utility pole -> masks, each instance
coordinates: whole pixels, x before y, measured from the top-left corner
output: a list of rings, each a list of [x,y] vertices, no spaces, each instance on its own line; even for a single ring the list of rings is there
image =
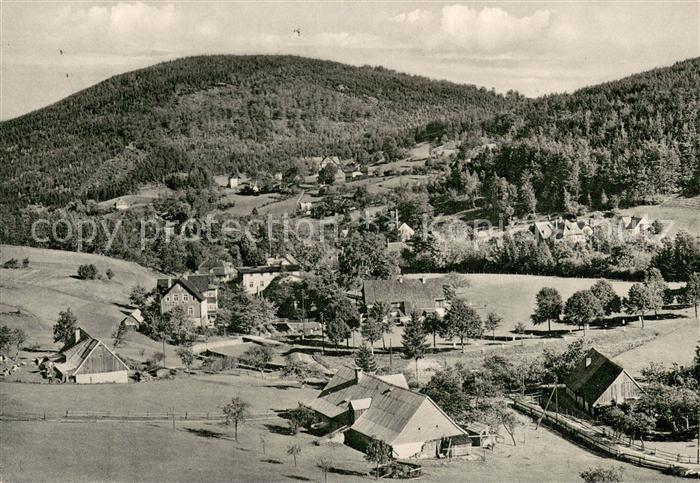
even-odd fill
[[[325,336],[324,317],[322,312],[321,317],[321,321],[322,341],[322,354],[325,354]]]
[[[389,347],[390,365],[390,371],[393,367],[392,352],[392,345],[391,336],[389,339]]]

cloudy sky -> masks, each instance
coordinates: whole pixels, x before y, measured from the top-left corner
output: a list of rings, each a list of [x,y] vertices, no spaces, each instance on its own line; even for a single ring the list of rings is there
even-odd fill
[[[381,65],[406,72],[494,88],[501,93],[513,88],[529,96],[566,91],[700,55],[700,1],[612,1],[410,2],[393,1],[381,2],[298,1],[252,2],[231,1],[88,2],[1,1],[0,6],[1,35],[0,119],[9,119],[51,103],[113,75],[185,55],[223,53],[287,53],[334,60],[359,65]]]

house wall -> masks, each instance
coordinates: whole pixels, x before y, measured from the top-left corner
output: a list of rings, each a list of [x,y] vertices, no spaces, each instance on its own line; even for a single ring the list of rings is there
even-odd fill
[[[426,399],[415,412],[402,431],[394,441],[395,445],[401,445],[409,443],[419,443],[423,444],[426,441],[438,440],[444,437],[448,437],[463,434],[450,420],[427,399]]]
[[[242,285],[245,291],[250,294],[256,294],[265,290],[266,287],[269,286],[273,279],[282,272],[265,272],[263,273],[246,273],[242,274]]]
[[[179,284],[175,284],[161,299],[161,314],[169,313],[174,307],[179,306],[184,307],[186,313],[193,322],[195,326],[199,326],[208,324],[208,312],[206,300],[202,301],[197,300],[193,295]]]
[[[115,383],[128,383],[128,374],[126,370],[121,371],[105,372],[101,373],[79,374],[75,375],[75,382],[79,384]]]
[[[125,371],[124,365],[105,347],[103,345],[99,345],[93,350],[79,368],[76,374],[85,374],[87,375],[101,373],[107,373],[119,371]]]
[[[639,397],[641,392],[639,388],[635,382],[624,370],[600,397],[594,402],[593,406],[602,406],[611,404],[614,400],[617,403],[621,403],[628,399],[635,399]]]

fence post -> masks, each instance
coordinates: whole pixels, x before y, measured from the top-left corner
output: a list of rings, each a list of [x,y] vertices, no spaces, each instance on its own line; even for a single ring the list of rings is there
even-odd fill
[[[185,412],[185,419],[186,421],[188,417],[188,413],[186,410]]]
[[[45,422],[46,418],[46,412],[44,409],[43,415],[43,419]]]

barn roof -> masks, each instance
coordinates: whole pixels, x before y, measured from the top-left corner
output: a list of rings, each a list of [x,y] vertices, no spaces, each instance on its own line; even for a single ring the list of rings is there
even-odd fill
[[[426,395],[411,391],[406,386],[393,384],[389,381],[401,382],[398,377],[385,378],[364,373],[348,367],[340,369],[324,388],[318,397],[307,405],[325,416],[333,418],[345,413],[350,407],[354,409],[368,407],[350,428],[371,438],[392,444],[403,434],[416,432],[416,423],[421,424],[413,418],[420,410],[441,421],[448,430],[440,429],[440,437],[444,437],[465,434],[463,430],[453,421]],[[426,431],[425,438],[431,438]],[[401,376],[404,385],[406,379]]]
[[[80,369],[83,364],[98,347],[103,346],[124,368],[124,370],[129,370],[128,366],[105,345],[99,340],[93,338],[80,328],[81,334],[81,338],[86,337],[78,342],[67,348],[62,351],[62,362],[55,363],[55,368],[61,372],[64,376],[69,376],[73,375]]]
[[[613,383],[621,373],[625,372],[623,368],[593,348],[592,348],[573,370],[565,383],[572,391],[581,396],[590,404],[595,403],[599,398]]]
[[[393,303],[405,303],[408,311],[412,309],[419,309],[434,308],[436,300],[445,300],[442,277],[422,280],[416,279],[390,280],[365,280],[363,283],[363,295],[365,304],[372,305],[378,302]]]

